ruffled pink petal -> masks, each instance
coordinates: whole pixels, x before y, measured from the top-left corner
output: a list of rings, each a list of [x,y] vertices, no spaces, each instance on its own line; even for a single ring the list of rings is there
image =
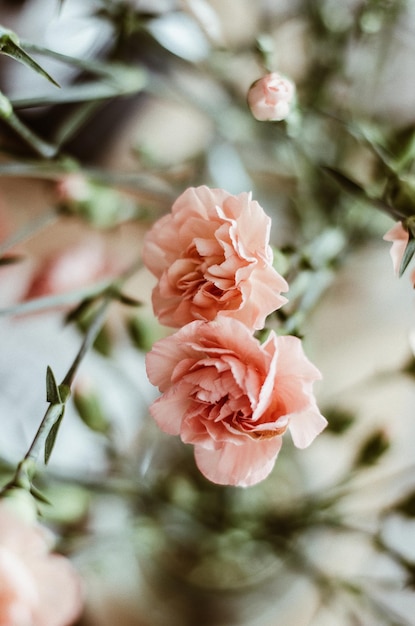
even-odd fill
[[[188,218],[192,216],[202,217],[205,220],[209,220],[215,217],[216,213],[216,207],[221,205],[230,194],[222,189],[212,189],[204,185],[196,188],[188,188],[175,202],[172,208],[172,212],[174,216],[185,213]]]
[[[187,340],[191,332],[190,323],[175,334],[157,341],[154,344],[151,351],[147,354],[145,360],[147,375],[151,383],[156,386],[163,392],[171,386],[173,373],[178,364],[188,359],[197,358],[198,354],[193,350],[192,346],[188,344]]]
[[[271,227],[271,219],[266,214],[258,202],[252,200],[250,193],[243,193],[236,196],[231,196],[224,205],[223,212],[229,211],[235,221],[234,231],[234,245],[243,258],[250,260],[258,257],[268,262],[272,262],[272,253],[269,242]]]
[[[242,286],[243,301],[238,311],[232,312],[223,312],[224,315],[233,316],[250,328],[257,330],[263,329],[266,318],[269,314],[283,306],[289,300],[280,293],[288,291],[288,285],[284,278],[277,273],[272,267],[266,267],[252,272],[248,282]]]
[[[317,408],[311,408],[303,412],[290,415],[290,418],[288,427],[292,437],[295,447],[302,449],[307,447],[312,443],[316,436],[322,432],[327,425],[327,420],[322,416]]]
[[[212,482],[219,484],[247,487],[255,484],[266,478],[272,470],[282,444],[282,438],[277,436],[270,439],[262,440],[256,440],[244,437],[239,446],[232,443],[223,443],[216,449],[210,450],[200,446],[195,446],[195,461],[202,474]]]
[[[165,392],[162,396],[152,403],[149,409],[150,413],[157,423],[161,430],[172,435],[179,435],[181,431],[183,418],[187,411],[191,402],[189,395],[190,389],[188,385],[176,385]]]

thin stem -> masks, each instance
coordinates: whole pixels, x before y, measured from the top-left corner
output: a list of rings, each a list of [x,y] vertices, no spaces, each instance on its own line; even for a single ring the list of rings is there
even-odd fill
[[[39,156],[50,159],[56,156],[58,151],[57,147],[46,142],[35,134],[35,133],[18,118],[13,111],[8,117],[3,117],[4,122],[8,124],[17,134],[37,152]]]
[[[0,491],[0,496],[10,489],[18,487],[25,488],[30,490],[35,467],[42,450],[44,449],[47,438],[53,427],[62,416],[66,399],[59,403],[50,403],[42,420],[34,438],[23,458],[18,465],[13,479]],[[102,326],[107,309],[111,301],[111,297],[107,296],[101,304],[93,320],[86,333],[80,348],[62,382],[60,387],[66,386],[69,390],[72,383],[82,361],[88,350],[93,344]]]
[[[58,214],[55,209],[48,211],[37,217],[32,220],[30,220],[3,242],[0,246],[0,258],[9,250],[17,244],[27,240],[35,234],[58,219]]]
[[[30,490],[32,485],[32,479],[35,472],[35,467],[41,452],[44,448],[48,437],[57,421],[63,417],[64,407],[77,372],[84,358],[96,339],[102,327],[109,306],[121,286],[141,265],[141,258],[133,264],[119,277],[111,283],[113,288],[107,288],[103,293],[103,299],[96,311],[92,321],[87,330],[81,345],[72,363],[58,388],[62,396],[59,402],[51,401],[42,420],[34,438],[23,458],[18,465],[14,477],[0,492],[0,496],[10,489],[18,487]]]
[[[88,287],[56,295],[39,297],[7,307],[0,309],[0,317],[23,314],[33,313],[53,308],[78,302],[83,299],[89,297],[98,296],[103,293],[106,289],[110,288],[113,283],[111,280],[102,280]]]
[[[36,434],[28,450],[19,465],[20,466],[30,459],[36,463],[43,448],[47,437],[52,427],[61,416],[64,404],[61,404],[50,404],[44,416]]]
[[[87,353],[93,345],[104,322],[108,307],[112,300],[112,295],[107,295],[100,305],[85,335],[80,348],[72,364],[68,370],[61,384],[70,388],[81,363]]]

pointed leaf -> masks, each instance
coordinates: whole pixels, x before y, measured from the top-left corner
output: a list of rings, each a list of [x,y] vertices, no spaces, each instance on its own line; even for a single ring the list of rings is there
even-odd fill
[[[142,306],[143,303],[135,298],[134,298],[123,293],[119,292],[117,296],[117,298],[122,304],[133,307],[137,307]]]
[[[393,506],[393,510],[397,511],[407,517],[415,518],[415,492],[411,492],[399,501]]]
[[[32,97],[13,99],[12,104],[15,109],[80,102],[104,100],[125,95],[134,94],[142,91],[145,85],[145,74],[139,71],[125,73],[117,80],[103,78],[103,79],[91,81],[66,87],[60,91]]]
[[[65,404],[69,398],[71,394],[71,390],[69,386],[65,384],[60,384],[58,388],[60,397],[63,404]]]
[[[69,324],[70,323],[76,321],[80,321],[91,312],[91,307],[95,305],[97,298],[93,297],[87,297],[81,301],[78,305],[68,312],[68,313],[65,317],[65,323]]]
[[[402,276],[413,257],[415,253],[415,239],[410,230],[409,231],[409,238],[401,263],[399,271],[399,276]]]
[[[363,444],[357,454],[355,461],[355,468],[361,468],[371,466],[375,464],[385,452],[387,452],[390,446],[390,442],[385,432],[380,429],[369,436]]]
[[[65,408],[64,404],[61,407],[61,411],[56,420],[50,430],[45,443],[44,460],[45,464],[48,464],[50,457],[52,453],[61,423],[64,416]]]
[[[49,499],[38,489],[33,485],[32,485],[30,489],[30,492],[34,498],[38,501],[48,505],[52,505]]]
[[[378,209],[385,211],[389,214],[395,215],[394,209],[380,198],[371,197],[362,186],[339,171],[328,166],[322,166],[322,170],[332,178],[345,191],[357,198],[369,204]]]
[[[60,395],[59,388],[56,382],[52,369],[48,365],[47,369],[46,380],[46,386],[47,392],[46,397],[48,402],[53,405],[57,405],[62,403]]]
[[[0,27],[0,52],[11,57],[17,61],[20,62],[41,75],[57,87],[61,86],[30,56],[29,56],[19,44],[19,40],[16,34],[12,31],[1,26]]]

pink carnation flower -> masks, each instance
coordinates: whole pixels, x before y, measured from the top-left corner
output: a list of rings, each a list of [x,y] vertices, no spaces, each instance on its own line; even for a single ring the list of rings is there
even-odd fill
[[[392,246],[390,252],[395,273],[398,275],[405,250],[408,243],[409,237],[408,231],[403,226],[402,222],[398,221],[383,237],[384,241],[392,242]]]
[[[275,72],[266,75],[254,82],[249,89],[247,98],[248,104],[254,117],[260,121],[280,121],[285,119],[291,111],[295,97],[295,86],[293,82],[287,78]]]
[[[187,189],[175,202],[170,213],[156,222],[146,236],[144,245],[143,258],[147,268],[159,279],[152,295],[153,309],[162,324],[177,328],[195,320],[211,321],[218,315],[236,318],[252,329],[263,328],[266,316],[284,304],[287,300],[280,293],[289,289],[286,281],[272,266],[273,257],[269,242],[271,221],[257,202],[247,193],[232,195],[224,190],[201,187]]]
[[[3,504],[0,504],[0,626],[69,626],[80,616],[82,605],[82,597],[79,580],[69,561],[61,555],[51,554],[49,550],[48,534],[38,526],[30,526]]]
[[[151,405],[150,412],[162,430],[173,435],[180,435],[183,442],[195,445],[195,461],[201,472],[213,483],[248,486],[263,480],[271,471],[282,444],[282,435],[289,428],[294,444],[300,448],[306,448],[328,423],[317,408],[312,391],[313,382],[321,377],[320,373],[304,354],[300,339],[290,336],[277,337],[273,331],[262,345],[243,324],[233,319],[222,317],[212,322],[195,321],[168,337],[156,342],[146,358],[147,373],[150,381],[164,394]]]
[[[107,269],[107,261],[103,246],[96,240],[82,243],[50,255],[41,263],[31,281],[24,299],[29,299],[48,295],[64,293],[71,290],[81,288],[104,276]]]

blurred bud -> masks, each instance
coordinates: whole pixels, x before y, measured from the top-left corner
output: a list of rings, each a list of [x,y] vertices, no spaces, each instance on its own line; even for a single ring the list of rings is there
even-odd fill
[[[415,492],[411,492],[410,494],[404,497],[404,498],[394,505],[393,510],[402,514],[405,516],[413,518],[415,517]]]
[[[90,181],[80,171],[64,176],[57,184],[56,190],[58,203],[63,210],[79,215],[95,226],[101,228],[111,227],[136,215],[136,202],[129,196],[109,187]]]
[[[0,118],[4,119],[8,119],[13,113],[13,108],[9,99],[0,92]]]
[[[248,104],[253,115],[258,121],[280,121],[286,119],[293,108],[295,97],[295,85],[291,80],[275,72],[266,75],[254,82],[249,89],[247,98]]]
[[[328,409],[326,408],[324,412],[325,416],[328,421],[327,431],[325,432],[330,432],[336,435],[341,435],[353,425],[355,421],[355,417],[348,411],[333,407]]]
[[[74,403],[79,415],[81,419],[92,431],[103,434],[108,434],[111,427],[110,423],[104,413],[98,396],[88,381],[84,380],[77,384],[74,394]]]
[[[150,350],[156,340],[160,339],[161,334],[160,331],[160,327],[156,319],[153,317],[141,315],[138,315],[133,317],[128,321],[127,330],[131,339],[136,347],[140,350],[146,352]]]
[[[360,468],[374,465],[389,448],[390,444],[389,440],[386,434],[382,429],[373,433],[363,444],[356,457],[354,465],[356,468]]]
[[[90,198],[91,192],[90,186],[88,181],[84,175],[78,172],[70,173],[59,180],[56,186],[56,190],[59,202],[65,206],[70,206],[81,202],[85,202]]]

